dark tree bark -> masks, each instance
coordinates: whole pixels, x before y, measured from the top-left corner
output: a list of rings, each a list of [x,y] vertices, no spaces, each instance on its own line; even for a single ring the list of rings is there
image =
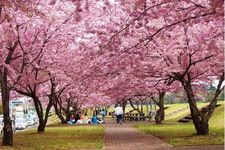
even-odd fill
[[[58,98],[57,98],[55,103],[54,104],[55,112],[57,116],[58,116],[61,121],[62,124],[66,124],[70,119],[71,114],[72,115],[70,111],[70,107],[72,106],[71,103],[71,99],[72,97],[66,99],[67,105],[66,103],[65,108],[62,104],[62,99]]]
[[[161,124],[165,117],[163,116],[165,116],[164,105],[164,97],[166,92],[158,90],[159,94],[159,101],[157,102],[152,96],[153,101],[156,103],[159,108],[156,112],[156,114],[155,118],[156,124]]]
[[[9,107],[10,90],[8,89],[7,85],[7,81],[4,81],[4,79],[1,83],[2,102],[3,106],[4,123],[3,132],[3,140],[2,145],[5,146],[12,146],[13,144],[13,137],[12,122],[10,118]]]
[[[45,111],[45,117],[44,115],[44,111],[40,100],[33,92],[33,95],[31,96],[34,102],[36,111],[39,119],[38,132],[44,132],[45,130],[46,125],[48,120],[49,112],[52,106],[53,106],[54,100],[55,99],[49,99],[49,102]]]
[[[141,108],[140,110],[142,114],[143,112],[143,100],[140,101],[141,105],[140,103],[141,107],[140,105]]]
[[[44,117],[44,112],[43,107],[41,101],[38,96],[37,97],[35,90],[36,92],[36,87],[35,85],[33,90],[30,86],[28,91],[25,91],[15,90],[19,93],[23,95],[31,97],[33,100],[35,107],[38,118],[39,119],[38,132],[44,132],[47,122],[49,113],[50,110],[53,105],[54,101],[54,99],[49,99],[49,102],[45,111],[45,115]]]
[[[191,84],[191,81],[183,81],[182,85],[183,85],[184,88],[187,95],[190,108],[191,114],[193,121],[194,125],[198,135],[204,135],[209,133],[208,122],[209,121],[205,119],[203,115],[197,107],[196,100],[195,101],[195,96],[194,96]]]
[[[35,94],[34,92],[31,96],[32,100],[33,99],[36,111],[37,114],[39,119],[38,132],[44,132],[46,124],[44,121],[43,114],[43,109],[39,99]]]
[[[59,107],[57,101],[54,105],[55,112],[58,117],[61,121],[62,124],[66,124],[66,122],[67,122],[62,113]]]
[[[125,109],[127,104],[127,100],[123,100],[122,102],[122,106],[124,114],[125,114]],[[123,114],[123,122],[125,122],[125,119]]]
[[[66,121],[67,123],[70,119],[71,113],[69,109],[69,108],[68,106],[66,112],[68,113],[65,113],[66,117]]]
[[[190,75],[188,75],[188,79],[186,80],[182,79],[182,84],[184,88],[187,95],[190,108],[192,119],[193,117],[193,122],[198,135],[205,135],[209,133],[209,126],[208,122],[215,109],[217,103],[217,99],[220,93],[223,91],[224,87],[222,87],[222,84],[224,80],[224,73],[220,78],[219,83],[216,90],[215,94],[211,102],[207,107],[208,108],[203,108],[202,111],[198,109],[197,104],[196,106],[196,101],[192,88]]]
[[[123,100],[122,103],[123,112],[125,113],[125,109],[127,104],[127,100]]]
[[[9,107],[9,103],[11,87],[9,85],[8,80],[8,76],[9,72],[7,68],[6,67],[2,67],[0,71],[0,83],[2,98],[3,111],[4,119],[3,135],[3,139],[2,144],[4,146],[13,146],[13,137],[12,122],[10,118]],[[7,58],[6,56],[5,64],[9,64],[8,65],[11,63],[14,52],[18,44],[18,41],[15,42],[10,44],[9,43]]]
[[[132,102],[130,98],[129,101],[129,102],[132,108],[140,114],[141,113],[141,109],[140,111],[139,107],[135,107]]]

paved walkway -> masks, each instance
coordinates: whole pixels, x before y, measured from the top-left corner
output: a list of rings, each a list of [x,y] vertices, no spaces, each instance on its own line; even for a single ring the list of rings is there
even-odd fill
[[[138,132],[136,128],[132,127],[138,122],[133,121],[132,123],[128,121],[121,125],[117,125],[115,121],[108,120],[106,124],[105,125],[106,129],[105,138],[105,145],[103,149],[106,150],[224,150],[224,146],[223,145],[209,146],[195,146],[183,147],[175,148],[168,144],[167,144],[158,138],[149,134],[142,133]]]
[[[131,123],[132,122],[125,122],[124,124],[120,125],[116,124],[115,121],[109,121],[111,122],[107,122],[105,126],[106,126],[105,141],[105,145],[104,149],[107,150],[169,150],[173,147],[165,143],[161,140],[149,134],[146,134],[138,132],[133,126],[135,122]]]

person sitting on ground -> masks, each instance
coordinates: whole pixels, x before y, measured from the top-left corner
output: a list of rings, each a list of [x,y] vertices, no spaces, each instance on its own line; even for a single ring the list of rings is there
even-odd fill
[[[94,114],[91,120],[91,124],[101,124],[105,122],[99,118]]]
[[[77,120],[77,124],[82,124],[83,123],[83,119],[84,117],[81,113],[80,117],[81,118]]]
[[[75,120],[73,115],[71,115],[70,120],[66,123],[71,124],[75,123]]]
[[[93,116],[92,115],[91,124],[98,124],[97,116],[95,114]]]
[[[83,117],[82,123],[84,124],[88,124],[89,122],[89,120],[87,114],[85,113]]]
[[[104,120],[102,120],[96,116],[97,118],[98,123],[100,124],[104,123]]]

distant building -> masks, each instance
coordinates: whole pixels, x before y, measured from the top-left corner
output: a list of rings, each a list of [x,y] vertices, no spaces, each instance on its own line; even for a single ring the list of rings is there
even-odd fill
[[[16,98],[10,101],[10,116],[15,118],[16,119],[25,119],[30,118],[30,117],[35,115],[36,113],[35,111],[33,102],[31,98],[25,97],[19,97],[21,98]]]

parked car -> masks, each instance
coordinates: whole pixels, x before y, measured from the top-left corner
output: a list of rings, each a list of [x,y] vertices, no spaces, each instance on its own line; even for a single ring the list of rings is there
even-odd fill
[[[37,116],[35,119],[34,117],[35,123],[36,124],[40,123],[39,122],[39,118]]]
[[[17,130],[19,129],[23,129],[27,128],[28,124],[27,126],[27,121],[24,119],[16,119],[15,122],[15,126]]]
[[[35,120],[30,118],[30,119],[27,120],[27,125],[30,126],[34,125],[35,124]]]

